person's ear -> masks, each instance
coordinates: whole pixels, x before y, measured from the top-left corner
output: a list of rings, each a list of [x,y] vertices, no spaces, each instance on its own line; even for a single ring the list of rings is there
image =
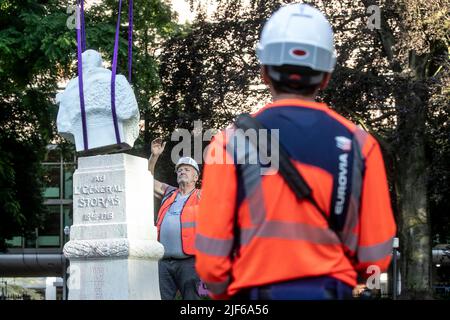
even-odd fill
[[[262,81],[263,79],[264,84],[268,85],[269,87],[270,83],[270,79],[267,72],[267,67],[263,65],[260,68],[260,73]]]
[[[320,85],[320,89],[323,90],[327,87],[331,77],[331,73],[326,73],[324,76]]]

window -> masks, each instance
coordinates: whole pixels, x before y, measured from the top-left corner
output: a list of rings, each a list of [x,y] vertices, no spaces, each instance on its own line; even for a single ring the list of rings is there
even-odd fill
[[[60,174],[61,169],[59,164],[43,164],[44,174],[44,193],[43,191],[44,198],[59,199],[61,195],[60,191],[61,191],[60,181],[61,173]]]
[[[58,146],[54,145],[48,145],[45,159],[42,165],[44,173],[43,190],[44,203],[48,208],[48,213],[45,220],[39,228],[25,236],[17,236],[13,237],[6,242],[9,248],[62,248],[65,243],[68,239],[63,232],[64,227],[72,225],[72,210],[73,188],[73,174],[76,168],[76,159],[72,153],[65,151],[63,154]]]
[[[73,199],[73,174],[75,170],[75,165],[73,164],[64,164],[63,177],[63,184],[64,188],[63,193],[63,198],[66,199]]]
[[[46,219],[38,230],[37,247],[60,247],[61,243],[60,241],[61,227],[61,205],[52,205],[47,207],[49,212],[46,216]]]

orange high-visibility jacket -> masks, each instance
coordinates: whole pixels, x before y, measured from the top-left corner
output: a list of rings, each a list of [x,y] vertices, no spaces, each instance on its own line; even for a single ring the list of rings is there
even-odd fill
[[[181,226],[182,248],[184,253],[188,255],[195,255],[195,251],[194,247],[195,237],[196,219],[199,210],[200,190],[196,188],[191,194],[187,200],[184,206],[180,215],[181,222]],[[179,189],[174,190],[176,191],[166,191],[166,197],[163,198],[160,209],[158,213],[157,223],[156,223],[158,234],[158,241],[160,236],[160,228],[165,215],[175,200],[178,193]]]
[[[281,100],[266,106],[253,116],[268,129],[278,129],[279,142],[289,154],[293,163],[311,187],[313,196],[322,210],[332,217],[331,223],[341,226],[338,233],[334,232],[319,211],[307,200],[298,200],[277,170],[262,175],[261,166],[239,162],[238,129],[230,128],[215,136],[208,149],[203,176],[202,196],[197,224],[196,249],[196,268],[200,277],[207,285],[214,298],[227,298],[242,289],[306,277],[323,276],[332,276],[352,286],[356,285],[357,274],[366,278],[369,265],[378,266],[380,273],[387,268],[391,260],[392,242],[396,229],[391,206],[383,158],[377,141],[365,131],[328,108],[325,104],[294,99],[296,100]]]

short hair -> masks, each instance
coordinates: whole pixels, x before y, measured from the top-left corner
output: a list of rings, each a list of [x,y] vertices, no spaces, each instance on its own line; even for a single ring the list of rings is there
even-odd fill
[[[305,66],[289,65],[273,66],[265,65],[266,71],[276,91],[282,93],[291,93],[305,95],[313,95],[319,87],[326,73],[322,71],[318,71]]]

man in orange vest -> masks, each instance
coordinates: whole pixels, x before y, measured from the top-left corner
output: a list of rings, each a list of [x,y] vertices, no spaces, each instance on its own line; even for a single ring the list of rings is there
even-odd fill
[[[161,297],[164,301],[174,299],[178,289],[183,299],[190,300],[201,299],[198,292],[200,280],[195,270],[195,255],[194,248],[196,216],[199,208],[200,190],[195,187],[199,177],[199,167],[195,160],[189,157],[181,157],[177,163],[175,168],[177,176],[178,188],[154,180],[154,192],[156,197],[162,199],[157,218],[158,239],[164,246],[164,256],[159,262],[159,281]],[[149,161],[149,169],[153,175],[156,163],[165,146],[159,138],[152,141],[151,154]]]
[[[279,168],[271,162],[269,168],[259,152],[262,144],[243,143],[245,151],[237,148],[236,141],[245,133],[237,124],[216,135],[208,148],[203,175],[202,197],[197,225],[196,248],[196,270],[215,299],[241,298],[246,299],[340,299],[351,298],[352,288],[356,286],[358,276],[368,278],[374,270],[382,273],[390,264],[393,238],[396,232],[383,160],[379,144],[371,135],[330,109],[324,104],[313,101],[318,91],[326,87],[336,62],[332,29],[324,15],[314,7],[303,4],[291,4],[283,7],[273,14],[263,28],[257,49],[263,79],[270,89],[274,101],[247,118],[269,131],[278,144],[280,164]],[[291,168],[291,175],[282,174],[281,159],[286,159],[284,168]],[[253,164],[246,160],[253,153],[258,153],[258,162]],[[306,187],[301,192],[293,188],[301,179]],[[292,177],[299,177],[294,184]]]

